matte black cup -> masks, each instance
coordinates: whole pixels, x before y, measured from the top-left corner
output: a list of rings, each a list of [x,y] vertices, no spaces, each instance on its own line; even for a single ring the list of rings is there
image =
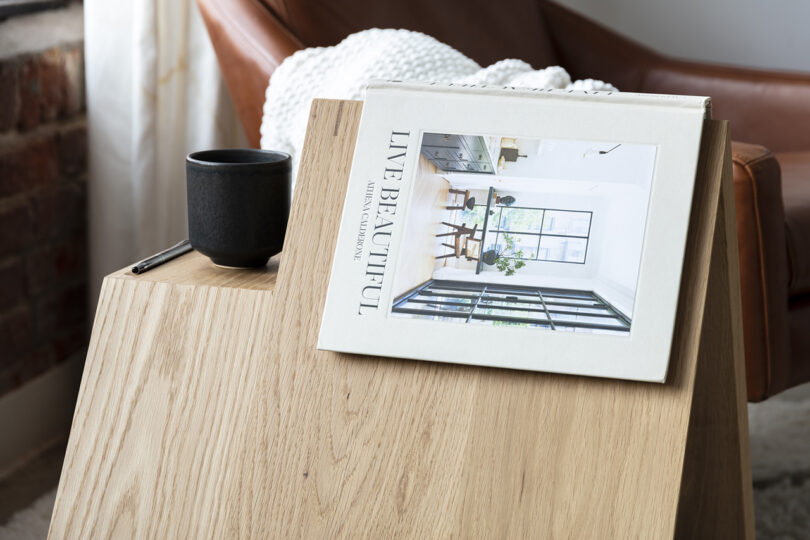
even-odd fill
[[[218,266],[237,268],[263,267],[270,257],[281,252],[290,209],[291,158],[287,153],[252,149],[223,149],[194,152],[187,156],[186,165],[189,239],[193,248],[208,257]]]

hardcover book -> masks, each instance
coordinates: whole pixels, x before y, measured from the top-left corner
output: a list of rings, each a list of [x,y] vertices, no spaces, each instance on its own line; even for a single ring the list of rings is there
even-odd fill
[[[367,88],[319,337],[319,349],[410,359],[663,382],[667,374],[703,122],[710,117],[710,99],[702,97],[391,82],[374,82]]]

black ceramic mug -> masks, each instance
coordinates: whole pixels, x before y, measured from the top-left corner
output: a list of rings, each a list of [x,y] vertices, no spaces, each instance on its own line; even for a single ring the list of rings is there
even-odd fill
[[[193,248],[208,257],[218,266],[234,268],[264,267],[270,257],[281,252],[290,209],[291,158],[287,153],[252,149],[222,149],[193,152],[186,157],[186,165],[189,239]]]

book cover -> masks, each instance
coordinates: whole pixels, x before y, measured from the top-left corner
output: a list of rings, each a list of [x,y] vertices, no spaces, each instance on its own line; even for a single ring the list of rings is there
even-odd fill
[[[319,349],[411,359],[661,382],[666,378],[703,121],[710,115],[710,100],[702,97],[528,89],[377,81],[367,88],[319,337]]]

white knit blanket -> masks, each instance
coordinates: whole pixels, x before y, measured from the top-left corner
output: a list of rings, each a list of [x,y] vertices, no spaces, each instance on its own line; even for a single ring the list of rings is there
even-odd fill
[[[612,85],[598,80],[588,79],[572,82],[568,73],[558,65],[536,71],[524,61],[513,59],[502,60],[484,68],[455,49],[425,34],[405,30],[383,29],[369,29],[351,35],[335,46],[303,49],[286,58],[272,75],[266,93],[261,130],[261,148],[288,152],[293,158],[293,171],[297,171],[299,158],[304,138],[312,98],[362,99],[365,86],[371,79],[389,79],[415,81],[466,83],[541,88],[584,90],[617,90]]]

